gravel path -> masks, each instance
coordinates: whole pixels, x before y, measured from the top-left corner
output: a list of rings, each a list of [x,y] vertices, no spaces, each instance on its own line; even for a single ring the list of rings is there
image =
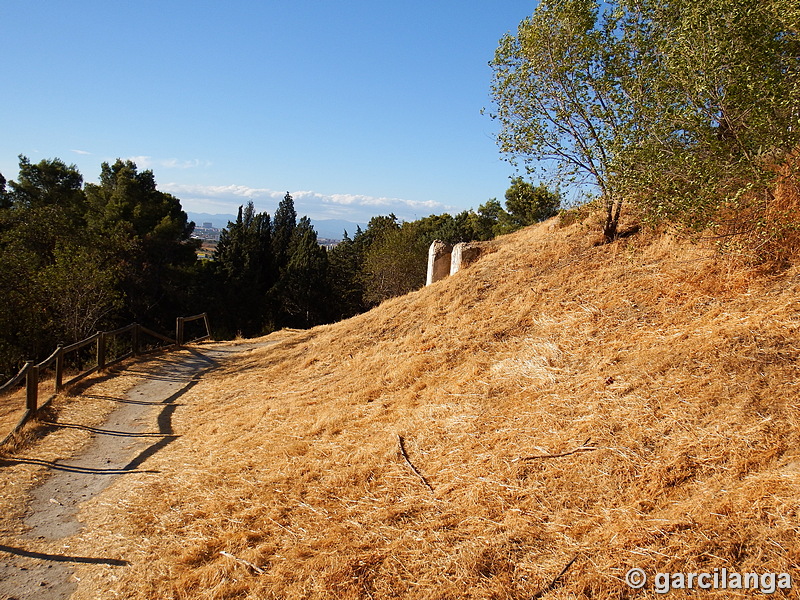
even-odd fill
[[[59,423],[58,426],[90,429],[95,439],[77,456],[52,462],[41,461],[52,473],[33,493],[25,521],[28,539],[54,542],[79,534],[83,525],[76,519],[80,504],[100,493],[120,476],[130,473],[147,471],[145,460],[171,443],[177,437],[172,428],[172,417],[182,395],[198,382],[203,373],[238,354],[276,342],[261,342],[231,346],[201,346],[189,349],[189,356],[180,361],[165,363],[162,367],[150,373],[137,373],[146,380],[129,391],[123,399],[115,399],[119,404],[101,428],[88,428],[76,423]],[[125,561],[110,558],[72,555],[66,542],[59,553],[48,554],[0,544],[0,600],[59,600],[69,598],[77,586],[73,573],[74,566],[83,563],[125,565]]]

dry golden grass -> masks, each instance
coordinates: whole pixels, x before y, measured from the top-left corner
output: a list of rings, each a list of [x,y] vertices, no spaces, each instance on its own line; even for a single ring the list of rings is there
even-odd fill
[[[800,254],[800,157],[785,165],[775,187],[774,199],[768,208],[765,218],[766,222],[775,224],[771,238],[766,242],[772,246],[772,254],[779,258],[794,257]]]
[[[26,400],[24,388],[20,387],[12,392],[7,393],[0,396],[0,440],[4,439],[15,427],[19,422],[25,412]]]
[[[4,439],[15,430],[26,411],[26,381],[24,377],[21,382],[11,391],[0,395],[0,440]],[[55,379],[54,368],[39,371],[38,402],[39,407],[43,407],[56,398]],[[23,436],[16,436],[16,440],[9,439],[9,442],[15,441],[19,443]]]
[[[795,267],[769,274],[715,257],[708,249],[660,235],[643,235],[597,247],[579,222],[560,229],[547,222],[496,241],[496,251],[458,274],[349,320],[297,334],[280,345],[253,351],[246,359],[213,372],[186,394],[172,420],[179,439],[147,461],[162,474],[129,474],[83,508],[87,528],[73,546],[132,562],[130,567],[85,566],[76,598],[442,599],[468,598],[529,599],[545,588],[575,555],[577,559],[546,598],[658,597],[629,591],[622,578],[632,565],[648,571],[793,571],[798,586],[800,495],[800,304],[800,271]],[[397,435],[403,435],[408,456],[434,488],[426,488],[400,455]],[[554,458],[530,458],[573,451],[588,441],[594,449]],[[262,568],[262,574],[226,555],[222,551]],[[707,591],[707,597],[732,597],[729,591]]]
[[[757,188],[744,192],[741,185],[731,180],[734,187],[730,192],[731,197],[725,206],[720,208],[714,218],[715,224],[703,233],[712,237],[726,254],[735,255],[752,262],[767,263],[784,266],[800,255],[800,149],[775,168],[773,184],[767,189]]]

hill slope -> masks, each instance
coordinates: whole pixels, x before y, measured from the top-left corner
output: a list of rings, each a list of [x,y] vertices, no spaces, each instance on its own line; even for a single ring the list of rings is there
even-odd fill
[[[800,272],[795,268],[770,277],[710,258],[703,249],[664,237],[639,237],[595,248],[579,224],[561,229],[548,222],[496,241],[494,252],[452,277],[350,320],[300,333],[278,345],[253,352],[245,362],[212,373],[185,395],[172,423],[181,437],[146,463],[162,476],[129,475],[88,506],[83,514],[92,533],[82,536],[85,547],[131,561],[131,568],[87,566],[76,597],[177,598],[530,598],[549,588],[548,598],[620,598],[632,594],[623,578],[634,565],[647,571],[793,571],[800,562],[798,539],[800,500],[800,344]],[[408,458],[431,485],[433,492],[414,474],[399,450],[398,435],[403,436]],[[262,575],[220,551],[262,567]],[[558,573],[577,556],[565,574],[551,586]]]

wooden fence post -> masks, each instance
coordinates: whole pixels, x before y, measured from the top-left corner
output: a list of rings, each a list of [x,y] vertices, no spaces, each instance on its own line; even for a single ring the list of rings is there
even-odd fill
[[[176,341],[178,346],[182,346],[184,341],[184,317],[177,317],[176,322]]]
[[[209,320],[207,314],[208,313],[203,313],[203,318],[205,325],[208,338],[211,339],[210,330]]]
[[[39,368],[38,366],[32,365],[26,375],[26,408],[32,412],[36,411],[38,408],[38,390]]]
[[[97,367],[98,371],[99,371],[105,368],[106,358],[106,340],[105,333],[99,330],[97,341]]]
[[[60,392],[63,387],[64,358],[63,346],[59,345],[57,348],[57,352],[55,366],[55,389],[56,393]]]

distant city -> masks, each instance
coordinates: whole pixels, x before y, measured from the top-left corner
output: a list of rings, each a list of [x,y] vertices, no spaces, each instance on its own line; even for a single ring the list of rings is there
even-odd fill
[[[200,226],[196,225],[192,237],[203,240],[212,241],[219,241],[219,237],[222,230],[219,228],[214,227],[212,222],[205,222]]]
[[[335,219],[324,219],[316,220],[312,219],[312,224],[318,236],[318,241],[320,245],[330,248],[342,241],[345,230],[351,238],[355,233],[357,228],[366,229],[366,223],[361,223]],[[187,211],[189,218],[196,223],[193,237],[210,242],[218,242],[221,231],[226,227],[228,223],[236,220],[236,215],[221,214],[195,213]]]
[[[216,247],[222,231],[228,224],[237,218],[233,215],[209,215],[202,213],[194,213],[188,212],[188,217],[196,223],[192,238],[201,240],[202,244],[198,252],[198,258],[205,260],[213,260]],[[364,224],[339,220],[323,220],[311,221],[318,236],[318,243],[329,250],[342,241],[344,230],[351,236],[355,233],[357,227],[365,228]],[[336,237],[324,237],[323,232],[329,236],[340,227],[342,232]]]

